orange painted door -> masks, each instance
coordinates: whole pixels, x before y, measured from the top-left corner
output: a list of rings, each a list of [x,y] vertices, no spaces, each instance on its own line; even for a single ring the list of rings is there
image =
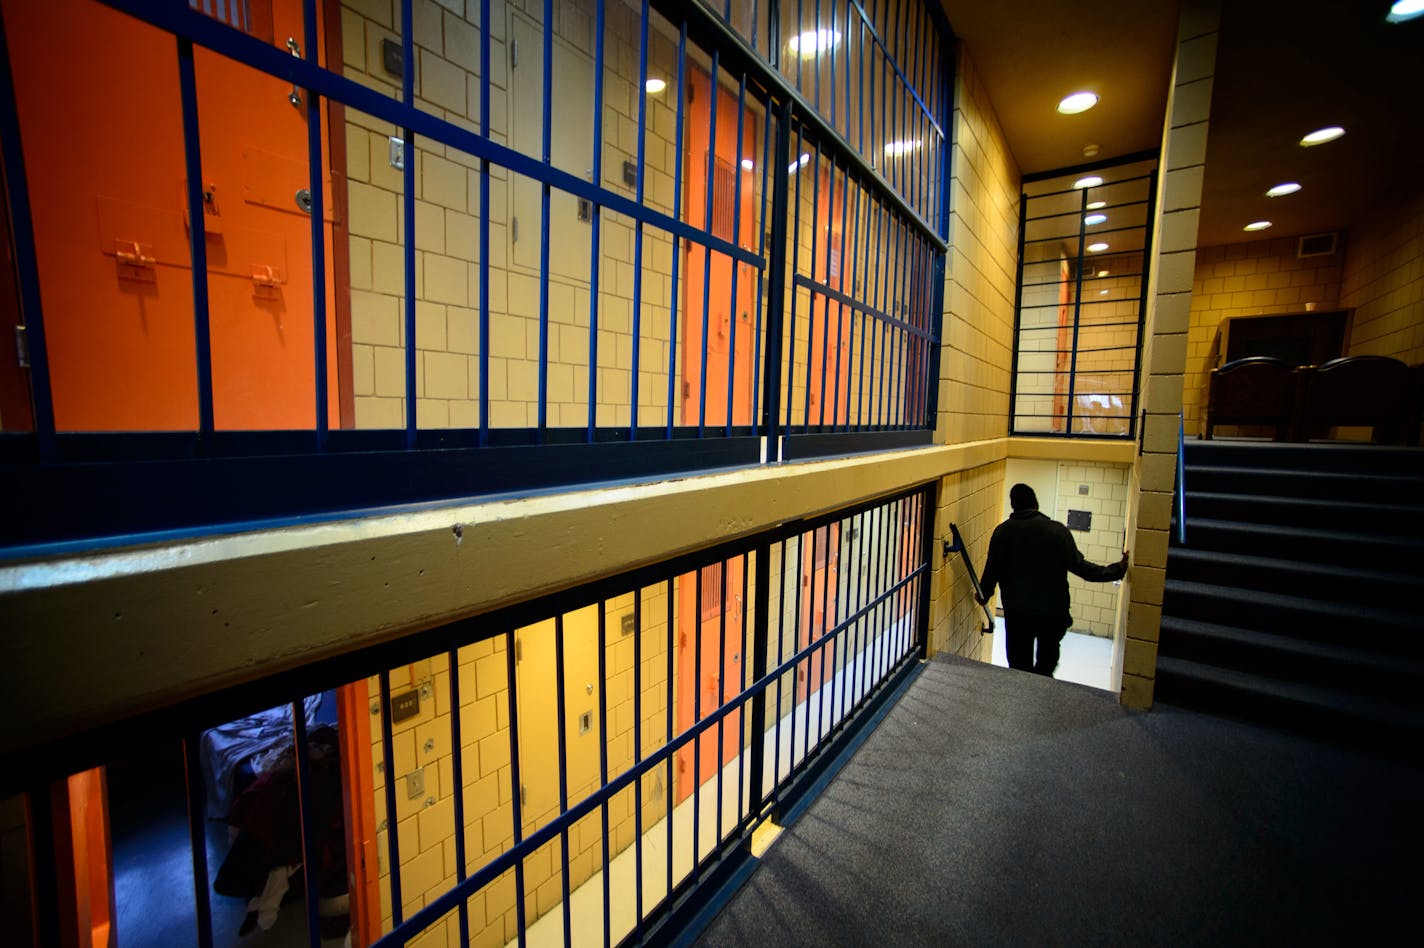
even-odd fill
[[[58,430],[192,430],[198,426],[197,358],[177,42],[174,38],[91,0],[3,0],[31,200],[56,421]],[[316,402],[310,219],[298,194],[309,187],[305,106],[292,103],[293,87],[202,49],[194,50],[199,118],[215,427],[219,429],[313,428]],[[229,26],[286,50],[305,45],[300,0],[252,0]],[[326,322],[329,422],[339,425],[332,258],[330,180],[327,176]]]
[[[832,523],[802,535],[800,614],[798,629],[798,651],[806,648],[833,629],[839,620],[839,565],[840,523]],[[829,641],[797,665],[797,703],[801,702],[828,682],[834,674],[836,649],[835,641]]]
[[[52,785],[51,798],[55,820],[56,867],[59,873],[57,884],[60,907],[60,936],[62,945],[78,948],[111,948],[115,943],[115,909],[112,879],[112,852],[105,773],[102,767],[75,774]]]
[[[677,641],[677,686],[675,690],[677,728],[679,733],[710,714],[742,691],[744,674],[743,635],[744,608],[743,595],[744,564],[741,558],[732,558],[677,578],[679,631]],[[729,712],[722,720],[720,756],[718,727],[711,727],[695,741],[697,759],[694,767],[692,744],[679,750],[676,768],[677,802],[689,796],[698,782],[706,783],[741,752],[742,732],[740,709]]]

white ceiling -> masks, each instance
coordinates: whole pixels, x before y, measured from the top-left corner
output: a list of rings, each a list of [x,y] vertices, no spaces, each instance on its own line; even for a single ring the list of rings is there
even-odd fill
[[[1403,24],[1386,24],[1387,0],[1225,0],[1217,55],[1199,241],[1202,246],[1350,228],[1364,214],[1398,192],[1416,192],[1424,147],[1424,107],[1417,99],[1424,86],[1424,18]],[[1013,3],[986,3],[982,0],[941,0],[981,77],[1023,175],[1086,163],[1084,145],[1099,145],[1098,160],[1159,147],[1178,25],[1176,0],[1019,0]],[[1078,116],[1060,116],[1054,107],[1062,96],[1085,88],[1101,94],[1099,106]],[[1296,144],[1303,133],[1328,124],[1344,125],[1348,134],[1338,142],[1307,149]],[[1300,182],[1304,190],[1285,198],[1265,198],[1265,188],[1289,179]],[[1242,225],[1263,218],[1276,225],[1258,234],[1244,234]]]

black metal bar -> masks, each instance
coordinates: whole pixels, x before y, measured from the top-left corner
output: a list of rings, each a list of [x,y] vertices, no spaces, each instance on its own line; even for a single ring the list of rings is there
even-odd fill
[[[458,647],[451,647],[447,652],[449,682],[450,726],[453,791],[453,825],[457,883],[464,881],[468,873],[467,856],[465,848],[465,834],[463,749],[459,679],[459,658]],[[469,941],[468,899],[462,899],[459,904],[458,914],[461,946],[467,948]]]
[[[518,642],[512,625],[505,632],[506,671],[508,688],[507,709],[510,723],[509,732],[511,771],[511,804],[512,844],[509,852],[519,854],[511,860],[515,878],[516,914],[518,941],[521,948],[527,944],[527,914],[524,879],[524,852],[520,849],[523,841],[523,786],[521,779],[519,736],[517,653]]]
[[[1016,421],[1019,415],[1018,394],[1019,359],[1020,355],[1020,339],[1022,328],[1023,277],[1025,264],[1025,232],[1028,196],[1021,192],[1018,234],[1019,240],[1014,308],[1014,326],[1009,377],[1010,389],[1009,403],[1010,407],[1009,428],[1010,433],[1019,433],[1019,428]]]
[[[401,198],[404,244],[402,251],[404,270],[403,318],[405,427],[407,449],[415,447],[418,427],[417,400],[416,293],[415,182],[416,144],[414,129],[407,123],[401,123],[405,160],[403,165]],[[415,59],[413,35],[413,3],[406,0],[400,4],[402,62],[407,66],[402,70],[401,89],[401,103],[408,110],[414,109],[414,89]]]
[[[560,814],[565,814],[569,811],[568,794],[568,755],[566,679],[564,615],[561,611],[554,616],[555,652],[556,710],[558,766],[558,798]],[[572,926],[570,892],[568,842],[568,830],[566,824],[559,831],[561,870],[562,913],[564,945],[572,945]],[[552,23],[552,16],[545,20],[546,27]]]
[[[676,574],[671,574],[665,580],[666,673],[665,710],[666,746],[670,746],[674,738],[675,633],[674,612],[674,599],[676,595]],[[666,776],[664,797],[666,802],[666,870],[665,901],[671,903],[673,890],[674,800],[676,792],[674,754],[666,754]]]
[[[1135,435],[1131,424],[1136,417],[1136,408],[1140,397],[1143,339],[1146,317],[1148,284],[1153,255],[1152,241],[1156,211],[1156,207],[1150,205],[1144,232],[1144,247],[1142,253],[1142,275],[1139,282],[1138,322],[1136,336],[1136,352],[1134,360],[1132,392],[1132,403],[1129,409],[1130,416],[1128,431],[1129,438]],[[1150,190],[1154,196],[1157,192],[1158,171],[1154,168],[1150,177]]]
[[[318,882],[319,857],[316,840],[317,817],[314,811],[315,804],[312,793],[312,777],[305,714],[305,701],[298,699],[289,706],[293,728],[295,767],[301,835],[304,895],[308,927],[308,942],[311,948],[320,948],[321,937]],[[398,832],[393,824],[388,824],[390,833]]]
[[[606,600],[597,606],[598,687],[599,727],[598,733],[599,751],[600,785],[607,785],[609,780],[608,765],[607,661],[606,615],[608,604]],[[611,944],[610,910],[611,904],[610,871],[609,818],[608,804],[605,800],[600,807],[601,831],[602,895],[602,932],[605,948]],[[641,825],[635,828],[635,835],[641,835]],[[601,15],[603,4],[600,0],[599,6]]]
[[[328,369],[327,360],[328,342],[327,327],[324,165],[321,140],[322,120],[319,94],[308,89],[305,98],[307,125],[309,178],[311,253],[315,435],[314,440],[318,449],[324,448],[328,429]],[[313,66],[319,66],[319,53],[316,0],[303,0],[304,31],[307,42],[304,59]]]
[[[1160,149],[1154,148],[1102,160],[1023,175],[1021,179],[1023,184],[1027,184],[1116,167],[1143,161],[1156,161],[1160,156]]]
[[[602,205],[593,201],[591,209],[589,289],[588,381],[587,392],[588,406],[586,439],[590,444],[594,441],[597,422],[599,365],[598,360],[598,333],[599,287],[601,264],[601,235]],[[592,158],[591,178],[594,184],[602,186],[605,12],[605,0],[596,0],[594,35],[594,93]],[[636,425],[636,419],[630,417],[630,425]],[[607,924],[607,914],[605,910],[605,928]],[[637,373],[636,362],[632,372]]]
[[[205,227],[204,195],[201,166],[201,149],[193,43],[180,37],[177,41],[181,103],[183,124],[189,247],[192,265],[190,273],[194,307],[193,317],[198,407],[198,428],[201,434],[210,434],[215,428],[212,377],[212,352]]]
[[[921,522],[920,551],[921,563],[927,566],[932,563],[934,554],[935,525],[940,491],[940,482],[936,480],[925,487],[922,499],[924,506]],[[919,614],[917,620],[917,631],[920,646],[919,653],[921,660],[930,659],[930,644],[929,631],[932,579],[926,578],[920,589]]]
[[[188,826],[194,884],[196,936],[198,948],[213,948],[213,938],[209,872],[208,867],[206,829],[207,820],[205,790],[200,754],[201,736],[196,733],[185,736],[181,741],[184,761],[184,776],[188,815]]]
[[[633,736],[633,760],[635,766],[643,760],[642,729],[642,640],[643,636],[642,607],[643,587],[634,586],[633,639],[633,683],[634,705]],[[644,884],[643,863],[643,838],[644,830],[643,807],[643,779],[634,782],[635,816],[634,846],[635,852],[635,926],[640,926],[644,918],[643,893]]]
[[[785,289],[788,261],[786,251],[787,242],[789,181],[780,171],[787,166],[790,149],[790,125],[794,116],[793,107],[789,103],[782,106],[776,130],[776,139],[772,159],[771,235],[768,248],[766,274],[767,286],[766,315],[766,351],[762,367],[762,428],[768,452],[775,452],[766,461],[780,460],[781,410],[781,387],[784,333]],[[778,4],[772,7],[773,23],[779,24]],[[788,390],[787,401],[789,406],[791,396]]]
[[[394,926],[399,926],[403,919],[403,905],[400,881],[401,864],[399,853],[395,783],[396,778],[394,762],[389,670],[382,667],[378,676],[382,758],[384,775],[384,793],[386,808],[385,830],[387,835],[387,848],[392,921]]]

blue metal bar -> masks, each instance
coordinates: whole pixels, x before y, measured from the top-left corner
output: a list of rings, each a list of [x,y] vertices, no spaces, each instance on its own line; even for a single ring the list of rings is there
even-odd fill
[[[887,353],[885,387],[883,395],[886,412],[885,423],[896,424],[900,420],[898,416],[899,400],[897,386],[900,368],[903,363],[903,334],[896,332],[891,334]],[[901,303],[901,283],[905,265],[901,242],[905,229],[901,223],[897,222],[894,230],[893,247],[891,258],[893,265],[890,301],[897,309]]]
[[[679,281],[679,234],[673,233],[669,309],[669,353],[668,357],[666,438],[672,439],[677,404],[676,395],[678,344],[677,304]],[[683,136],[685,123],[687,22],[684,18],[679,27],[677,66],[677,100],[674,155],[680,157],[674,167],[674,218],[680,219],[681,213]],[[642,165],[638,170],[641,177]]]
[[[511,769],[511,799],[512,845],[503,855],[514,869],[518,942],[521,948],[527,944],[527,916],[524,877],[524,861],[528,853],[535,851],[539,843],[533,842],[526,846],[523,834],[523,789],[519,748],[518,684],[515,629],[505,631],[506,670],[508,687],[507,709],[508,713]],[[451,891],[464,890],[462,900],[497,877],[499,873],[489,871],[503,860],[497,859]]]
[[[490,421],[490,292],[490,160],[484,157],[480,163],[480,220],[479,224],[480,258],[479,319],[479,401],[479,446],[488,445]],[[491,29],[480,29],[480,135],[487,140],[490,133],[489,117],[491,105],[490,85]],[[490,24],[491,0],[480,0],[480,24]]]
[[[794,655],[799,655],[802,640],[803,588],[802,584],[804,575],[803,560],[806,542],[806,534],[804,531],[796,536],[796,569],[792,587],[797,593],[794,608],[794,632],[792,650]],[[788,772],[794,772],[796,764],[796,719],[797,709],[800,703],[797,688],[802,670],[798,659],[794,666],[790,734],[788,748]],[[809,715],[809,669],[807,669],[807,706]]]
[[[855,331],[857,311],[853,305],[849,307],[850,323],[846,336],[847,351],[845,360],[846,384],[846,404],[847,410],[845,420],[847,427],[861,423],[861,414],[852,407],[852,387],[858,392],[864,381],[858,374],[852,386],[850,374],[855,363]],[[854,193],[854,212],[852,216],[854,234],[849,257],[843,259],[843,273],[847,260],[849,267],[849,296],[855,300],[861,290],[860,272],[861,236],[860,212],[862,189],[857,186]]]
[[[774,196],[768,185],[770,169],[776,165],[771,124],[772,109],[769,104],[764,112],[762,143],[760,154],[762,200],[757,221],[757,255],[765,260],[767,250],[768,223],[771,215],[767,212]],[[757,269],[754,310],[755,314],[752,369],[754,376],[751,386],[751,420],[755,425],[761,417],[762,383],[755,373],[762,365],[763,312],[765,269]],[[779,376],[780,368],[779,364],[774,370]],[[762,430],[767,431],[764,424]]]
[[[731,560],[724,560],[719,570],[720,586],[719,612],[717,689],[714,700],[719,707],[725,704],[726,657],[727,565]],[[715,841],[720,844],[723,837],[724,760],[724,722],[719,720],[717,729],[716,752],[716,774],[717,780],[716,803],[716,826]]]
[[[633,759],[635,766],[643,761],[642,728],[642,643],[643,633],[642,610],[642,589],[635,586],[633,606],[633,705]],[[634,833],[635,867],[634,877],[637,882],[634,886],[635,912],[635,926],[640,925],[644,918],[643,893],[644,882],[643,865],[643,840],[644,830],[643,807],[643,781],[639,779],[633,782],[635,801],[635,829]]]
[[[393,927],[401,926],[403,917],[403,902],[401,890],[401,863],[399,853],[395,783],[396,778],[394,761],[389,670],[383,668],[378,675],[382,757],[384,776],[384,793],[386,808],[385,830],[387,837],[387,864],[389,871],[390,901]]]
[[[784,648],[787,584],[786,580],[787,552],[787,542],[784,538],[779,544],[780,554],[778,593],[779,597],[777,614],[777,667],[783,663]],[[782,693],[783,689],[779,680],[776,690],[776,715],[775,734],[773,742],[773,755],[772,786],[780,781],[780,737],[782,714]],[[759,793],[764,792],[765,786],[764,781],[760,786]],[[759,667],[758,671],[765,676],[765,669]],[[794,690],[793,692],[793,711],[794,709]]]
[[[709,136],[705,172],[706,189],[704,227],[709,234],[713,231],[713,200],[716,189],[716,140],[718,103],[720,98],[718,53],[714,48],[712,55],[708,86],[709,90]],[[711,271],[711,248],[703,245],[704,263],[700,347],[700,360],[697,427],[699,437],[703,437],[706,419],[707,375]]]
[[[597,604],[597,643],[599,726],[598,734],[599,750],[600,785],[605,785],[609,782],[608,762],[607,661],[606,617],[608,605],[606,600]],[[605,800],[600,807],[601,829],[602,893],[602,931],[605,948],[611,944],[610,910],[611,906],[610,877],[609,816],[608,804]],[[641,834],[640,824],[635,830],[635,834]],[[601,18],[603,4],[600,0],[599,10]],[[642,877],[635,877],[640,887]]]
[[[415,61],[413,39],[413,17],[411,0],[401,0],[401,39],[404,68],[402,74],[402,104],[405,108],[402,122],[396,123],[403,125],[404,153],[402,207],[403,220],[404,302],[405,423],[407,449],[415,448],[418,428],[417,398],[415,189],[416,142],[414,129],[407,123],[414,110],[414,83]]]
[[[322,115],[320,99],[317,93],[306,89],[305,103],[307,118],[310,213],[312,252],[312,284],[315,399],[315,441],[318,450],[325,449],[329,422],[328,393],[328,347],[326,289],[326,245],[324,211],[324,162],[321,143]],[[316,0],[304,0],[304,28],[307,39],[305,60],[314,67],[319,67],[319,49]]]
[[[807,381],[803,423],[808,428],[811,424],[810,400],[813,381],[812,365],[814,350],[816,324],[820,315],[823,333],[823,354],[821,370],[819,407],[821,420],[824,421],[825,367],[825,335],[828,318],[828,303],[813,292],[811,296],[808,318]],[[810,251],[810,274],[815,278],[818,260],[818,240],[821,228],[820,220],[819,185],[821,174],[821,149],[817,141],[812,162],[812,200],[810,214],[811,244]],[[826,241],[829,245],[829,234]]]
[[[841,195],[841,236],[837,264],[837,279],[843,292],[849,282],[846,276],[846,270],[850,261],[846,254],[847,228],[850,200],[850,185],[849,170],[846,169],[842,178]],[[845,368],[842,364],[844,318],[846,306],[843,302],[837,301],[835,367],[835,386],[833,398],[832,425],[838,424],[840,420],[839,410],[842,385],[846,380],[842,373]],[[847,384],[846,392],[847,402],[849,398],[849,389]],[[859,190],[856,195],[858,201]]]
[[[459,677],[459,656],[458,647],[451,647],[447,653],[449,684],[450,727],[452,768],[454,841],[457,883],[464,881],[468,873],[467,856],[465,848],[465,831],[463,755]],[[467,948],[469,941],[468,899],[461,899],[458,908],[461,947]]]
[[[1176,466],[1176,499],[1177,541],[1179,545],[1186,546],[1185,519],[1185,473],[1184,454],[1185,442],[1183,413],[1179,410],[1179,424]]]
[[[543,443],[548,424],[549,300],[550,223],[551,188],[548,182],[541,184],[540,203],[540,258],[538,315],[539,321],[539,346],[537,426],[537,442]],[[554,21],[552,0],[544,0],[542,25],[541,162],[547,166],[551,166],[552,132],[552,70]],[[590,375],[595,374],[595,367],[590,366]],[[595,117],[595,125],[601,119]]]
[[[666,607],[665,623],[666,637],[665,656],[666,660],[665,681],[669,683],[665,697],[665,749],[674,745],[674,689],[677,685],[675,678],[675,640],[674,601],[676,597],[676,579],[670,576],[666,581],[664,595]],[[666,803],[665,827],[666,831],[666,862],[665,901],[670,902],[673,894],[674,806],[673,802],[676,794],[674,759],[674,753],[667,753],[664,758],[666,765],[666,776],[664,796]],[[659,760],[656,753],[652,759]]]
[[[933,111],[925,103],[914,86],[899,68],[898,62],[885,43],[875,25],[871,16],[867,15],[860,0],[849,0],[860,14],[865,27],[870,34],[876,45],[882,49],[896,75],[907,87],[916,105],[928,115],[933,116]],[[937,135],[943,138],[944,134],[941,125],[937,122],[933,122],[932,127]]]
[[[18,284],[21,310],[30,354],[30,387],[38,461],[50,462],[55,456],[55,425],[48,354],[42,309],[33,222],[15,90],[9,57],[0,55],[0,160],[3,164],[3,178],[6,185],[12,235],[15,272]],[[0,50],[9,50],[3,18],[0,16]]]
[[[693,680],[690,684],[693,698],[693,722],[699,722],[703,719],[701,698],[702,692],[702,649],[703,603],[702,591],[703,585],[703,567],[699,566],[695,572],[694,608],[692,619],[694,629],[693,654]],[[700,737],[691,744],[693,761],[692,812],[692,865],[696,865],[700,859],[700,798],[701,780],[700,763],[702,742]]]
[[[729,354],[727,376],[727,408],[725,436],[731,436],[734,421],[736,397],[736,380],[737,330],[740,316],[737,296],[740,266],[735,260],[728,260],[731,271],[729,310],[730,321],[729,340]],[[732,222],[732,239],[734,243],[740,244],[740,228],[743,169],[741,164],[744,152],[746,78],[744,74],[739,78],[737,109],[737,137],[733,170],[734,176]]]
[[[315,803],[311,790],[312,773],[310,764],[308,734],[306,726],[304,700],[298,699],[289,706],[293,726],[295,769],[297,778],[298,812],[300,818],[304,892],[308,929],[308,942],[311,948],[320,948],[321,939],[318,882],[319,852],[316,841],[316,824]]]
[[[1081,188],[1079,199],[1078,243],[1073,312],[1072,352],[1070,359],[1064,434],[1073,435],[1073,421],[1076,396],[1076,374],[1081,314],[1081,300],[1083,280],[1083,270],[1086,263],[1085,253],[1086,241],[1086,210],[1089,188]]]
[[[554,616],[555,648],[556,709],[558,765],[558,797],[560,814],[568,813],[568,753],[566,679],[564,615],[561,611]],[[572,945],[571,911],[568,844],[568,824],[564,824],[559,831],[561,869],[562,912],[564,945]],[[551,27],[552,19],[547,17],[545,21],[546,28]]]
[[[1144,240],[1138,302],[1138,324],[1134,339],[1136,350],[1134,361],[1132,388],[1132,398],[1128,431],[1129,436],[1136,436],[1132,426],[1136,422],[1141,379],[1142,342],[1147,308],[1147,288],[1153,257],[1153,238],[1156,209],[1149,203],[1143,231]],[[1157,191],[1158,172],[1155,167],[1149,177],[1149,194],[1155,195]]]
[[[601,251],[601,205],[595,201],[591,206],[589,293],[588,417],[585,438],[588,443],[593,443],[597,420],[599,364],[598,359],[598,321]],[[594,85],[592,183],[597,186],[602,184],[605,10],[605,0],[597,0],[594,33]],[[630,419],[630,427],[636,428],[636,419]],[[608,914],[605,910],[605,926]]]
[[[213,948],[212,919],[206,833],[207,818],[204,779],[199,750],[201,737],[197,734],[188,734],[182,740],[185,785],[188,813],[188,824],[192,861],[196,915],[197,941],[199,948]]]
[[[192,262],[191,276],[194,308],[193,316],[198,404],[198,429],[201,434],[210,435],[215,428],[212,377],[212,357],[210,307],[209,302],[204,207],[201,164],[201,148],[193,44],[187,40],[178,39],[178,61],[183,124],[189,245]]]
[[[636,440],[639,425],[641,358],[641,335],[644,222],[640,216],[635,221],[634,250],[634,281],[632,301],[632,341],[630,397],[629,441]],[[646,86],[648,59],[648,36],[650,13],[648,0],[642,0],[639,27],[639,70],[636,94],[638,98],[637,115],[638,124],[635,178],[635,204],[640,207],[644,204],[647,112]]]
[[[817,310],[821,318],[822,350],[818,424],[824,425],[827,396],[827,387],[829,356],[830,300],[823,297]],[[832,159],[828,166],[827,179],[828,202],[830,209],[828,218],[832,217],[835,201],[835,165]],[[830,281],[830,267],[833,250],[829,224],[826,225],[824,272],[826,283]],[[818,199],[813,214],[813,261],[816,237],[821,229],[820,209]],[[820,179],[821,157],[818,145],[816,159],[816,182]],[[809,416],[806,422],[809,428],[810,421]],[[813,262],[812,272],[814,276],[815,267]]]
[[[813,15],[814,15],[813,28],[816,37],[814,49],[816,54],[813,63],[813,101],[816,111],[820,112],[824,106],[821,100],[821,69],[823,52],[821,39],[823,29],[821,15],[821,0],[814,0]]]
[[[889,294],[882,289],[882,273],[888,271],[889,257],[886,248],[888,242],[885,231],[889,210],[877,202],[876,208],[875,239],[873,243],[875,255],[873,288],[871,298],[878,311],[886,312],[884,301]],[[884,360],[884,340],[887,323],[878,320],[872,328],[870,344],[870,390],[869,419],[871,424],[879,424],[881,408],[877,395],[882,364]],[[888,287],[888,276],[885,283]]]
[[[740,624],[737,659],[738,673],[738,694],[745,692],[748,643],[747,611],[749,604],[749,583],[748,554],[743,553],[741,557],[742,585],[739,610]],[[746,765],[749,748],[743,743],[742,736],[747,730],[740,718],[737,732],[738,750],[738,802],[737,811],[740,817],[748,812],[745,805]],[[761,725],[751,727],[753,746],[759,745],[764,739],[764,710]],[[764,586],[758,586],[759,595],[765,597]],[[757,555],[759,564],[764,551],[758,550]],[[759,613],[765,612],[764,608],[759,608]],[[758,716],[754,712],[753,722]]]

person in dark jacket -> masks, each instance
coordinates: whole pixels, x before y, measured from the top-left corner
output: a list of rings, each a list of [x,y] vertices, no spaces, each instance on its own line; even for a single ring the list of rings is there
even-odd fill
[[[993,531],[981,584],[983,605],[1002,586],[1002,606],[1006,628],[1006,650],[1009,666],[1051,677],[1058,663],[1062,639],[1072,622],[1067,574],[1071,572],[1089,581],[1108,582],[1124,577],[1130,557],[1126,550],[1118,564],[1100,565],[1085,560],[1068,529],[1040,512],[1036,496],[1030,485],[1019,483],[1010,488],[1011,517]]]

